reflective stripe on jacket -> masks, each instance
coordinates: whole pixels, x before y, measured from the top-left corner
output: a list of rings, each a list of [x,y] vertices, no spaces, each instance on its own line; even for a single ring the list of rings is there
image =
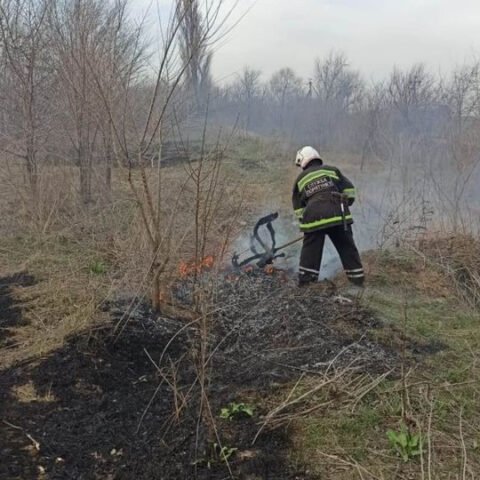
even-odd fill
[[[355,199],[356,194],[354,185],[335,167],[324,165],[321,160],[314,160],[298,177],[294,186],[292,198],[293,209],[300,223],[300,228],[304,233],[340,225],[345,221],[348,225],[354,222],[349,209]],[[343,202],[345,207],[343,213],[339,193],[343,194],[347,200]]]

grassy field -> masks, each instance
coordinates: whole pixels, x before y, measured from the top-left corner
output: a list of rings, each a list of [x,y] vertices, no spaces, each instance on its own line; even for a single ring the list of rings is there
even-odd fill
[[[407,245],[370,252],[364,255],[368,270],[369,283],[360,307],[371,312],[381,326],[345,332],[398,355],[398,364],[389,372],[356,371],[354,367],[341,371],[331,370],[319,376],[300,371],[296,381],[273,387],[267,395],[259,395],[250,389],[245,389],[244,398],[262,413],[255,428],[249,425],[249,431],[256,431],[279,405],[289,404],[280,426],[289,440],[288,452],[278,451],[291,465],[310,479],[480,479],[480,343],[479,312],[465,298],[473,289],[462,290],[462,281],[438,263],[427,242],[422,251]],[[33,222],[21,200],[21,190],[10,182],[1,199],[9,218],[3,218],[0,242],[0,275],[5,289],[2,315],[0,368],[5,373],[26,362],[40,362],[79,335],[95,336],[96,331],[113,326],[105,304],[119,298],[148,298],[147,272],[151,261],[137,206],[122,172],[116,172],[112,197],[108,203],[100,199],[94,206],[82,207],[75,204],[75,173],[71,174],[71,183],[58,181],[65,173],[59,170],[48,174],[50,183],[57,182],[58,190],[50,189],[51,197],[40,222]],[[268,211],[278,210],[286,220],[290,218],[290,190],[297,171],[292,167],[291,154],[286,147],[257,138],[241,138],[232,143],[223,166],[223,179],[228,200],[213,224],[208,253],[215,253],[222,242],[248,232],[255,219]],[[174,248],[165,284],[166,290],[178,276],[178,261],[192,257],[191,188],[187,188],[176,210],[185,213],[173,225]],[[172,198],[186,174],[182,164],[164,168],[165,197]],[[41,402],[51,401],[48,392],[36,392],[29,382],[15,386],[16,397]],[[360,175],[358,158],[331,153],[330,157],[354,177]],[[232,247],[228,245],[224,259],[218,265],[221,275],[227,266]],[[239,213],[233,231],[229,229],[232,211]],[[340,321],[334,328],[352,328]],[[29,275],[29,282],[17,281],[23,275]],[[225,423],[219,422],[218,429],[229,430]]]
[[[428,266],[418,266],[419,258],[405,251],[379,253],[370,272],[369,286],[363,302],[374,311],[384,324],[383,329],[373,332],[372,341],[388,345],[402,353],[403,343],[419,342],[419,345],[430,345],[431,351],[422,352],[420,347],[417,355],[406,354],[399,369],[362,397],[335,408],[329,408],[292,425],[296,448],[291,458],[308,465],[323,478],[383,478],[475,479],[480,471],[480,419],[478,413],[480,397],[480,373],[478,353],[480,348],[479,313],[458,300],[438,271]],[[422,447],[414,453],[389,440],[387,431],[402,432],[418,437]],[[418,283],[408,280],[413,278],[420,279]]]

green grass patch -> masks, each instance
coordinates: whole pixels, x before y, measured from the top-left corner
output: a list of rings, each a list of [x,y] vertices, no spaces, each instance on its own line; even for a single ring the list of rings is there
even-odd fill
[[[354,413],[343,411],[331,412],[327,415],[305,419],[300,422],[296,430],[296,441],[300,442],[296,446],[296,450],[300,457],[301,462],[309,464],[309,458],[315,458],[315,452],[329,452],[341,450],[348,451],[357,461],[366,460],[371,443],[365,436],[366,432],[379,432],[382,420],[377,410],[371,406],[364,404]]]
[[[480,402],[480,314],[472,310],[454,295],[437,294],[428,283],[438,272],[420,272],[412,254],[395,252],[381,255],[368,291],[364,299],[366,307],[374,311],[384,324],[383,328],[371,330],[368,334],[370,338],[401,352],[404,344],[410,349],[406,359],[406,391],[400,373],[400,359],[396,377],[383,381],[359,402],[352,401],[352,407],[331,408],[297,422],[294,427],[294,443],[293,460],[304,464],[321,478],[397,478],[422,478],[422,461],[424,470],[427,462],[427,444],[431,441],[430,471],[433,478],[455,478],[463,467],[463,449],[467,455],[467,478],[477,478],[470,473],[480,472],[479,436],[480,420],[478,409]],[[423,290],[417,281],[421,274],[428,287]],[[430,345],[441,344],[444,348],[427,350]],[[392,279],[392,269],[396,271],[396,277]],[[420,438],[422,442],[422,455],[419,446]]]

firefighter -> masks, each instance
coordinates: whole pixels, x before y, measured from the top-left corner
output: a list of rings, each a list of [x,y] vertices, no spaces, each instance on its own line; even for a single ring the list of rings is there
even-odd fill
[[[355,186],[335,167],[324,165],[319,153],[313,147],[307,146],[297,152],[296,165],[302,168],[294,186],[292,200],[294,211],[300,223],[300,228],[304,235],[299,271],[299,286],[304,286],[318,281],[325,239],[326,234],[330,238],[338,253],[349,281],[356,286],[363,287],[365,277],[359,253],[354,241],[352,230],[353,219],[349,208],[355,200]]]

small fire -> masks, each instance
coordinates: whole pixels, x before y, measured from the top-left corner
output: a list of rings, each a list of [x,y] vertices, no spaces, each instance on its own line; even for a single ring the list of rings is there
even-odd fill
[[[272,275],[274,274],[276,270],[272,264],[270,264],[264,267],[264,273],[268,275]]]
[[[274,265],[270,264],[265,266],[263,270],[265,274],[266,275],[273,276],[277,277],[280,281],[285,283],[289,281],[289,276],[288,272],[282,269],[276,268]]]
[[[214,265],[215,261],[214,256],[207,256],[198,262],[189,262],[181,261],[178,267],[178,272],[181,278],[186,278],[195,274],[199,274],[205,271],[211,270]]]

